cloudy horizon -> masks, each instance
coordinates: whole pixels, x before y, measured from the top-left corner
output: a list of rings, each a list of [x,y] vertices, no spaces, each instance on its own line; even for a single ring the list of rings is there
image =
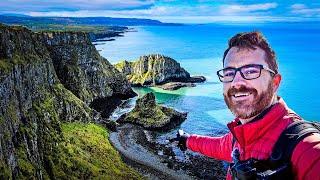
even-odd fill
[[[59,0],[50,1],[30,0],[2,0],[0,3],[0,14],[11,13],[21,14],[33,16],[46,16],[69,17],[110,17],[133,18],[145,18],[159,20],[163,22],[190,23],[230,22],[252,22],[305,21],[320,21],[320,3],[313,1],[306,2],[301,0],[297,0],[292,3],[278,0],[272,1],[258,1],[249,0],[245,1],[237,0],[229,0],[225,1],[219,0],[191,0],[189,1],[177,0],[110,0],[106,1],[102,0],[71,0],[67,1]]]

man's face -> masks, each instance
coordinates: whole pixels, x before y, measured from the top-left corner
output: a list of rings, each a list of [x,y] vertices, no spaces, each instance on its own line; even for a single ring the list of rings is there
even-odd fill
[[[237,72],[232,82],[227,83],[223,83],[223,93],[226,104],[234,115],[242,119],[247,119],[257,115],[263,111],[267,107],[271,104],[274,95],[277,88],[272,82],[272,77],[269,71],[262,69],[260,78],[249,80],[244,79],[239,72]],[[238,68],[250,64],[259,64],[265,67],[269,67],[265,61],[265,51],[257,47],[255,50],[249,49],[240,49],[237,47],[232,47],[229,51],[225,58],[224,68],[229,67]]]

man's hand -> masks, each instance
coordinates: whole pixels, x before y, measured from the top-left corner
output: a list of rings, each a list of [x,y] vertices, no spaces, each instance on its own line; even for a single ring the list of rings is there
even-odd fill
[[[181,148],[179,149],[183,151],[187,150],[187,146],[186,143],[187,139],[190,135],[189,134],[184,132],[184,131],[180,129],[180,131],[179,129],[176,135],[176,138],[170,140],[170,142],[178,141],[178,147]]]

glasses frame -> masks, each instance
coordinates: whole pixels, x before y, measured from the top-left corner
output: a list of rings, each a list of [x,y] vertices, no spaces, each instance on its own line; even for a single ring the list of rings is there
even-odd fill
[[[273,76],[277,74],[272,70],[270,68],[263,66],[265,65],[257,64],[248,64],[237,68],[231,67],[224,68],[220,70],[217,71],[217,74],[220,81],[224,83],[228,83],[233,81],[238,71],[239,71],[242,78],[246,80],[251,80],[259,78],[261,75],[261,70],[263,69],[271,73]],[[241,70],[241,69],[245,67],[249,67],[252,66],[256,66],[260,68],[259,76],[258,76],[255,78],[246,78]],[[221,78],[225,77],[218,73],[227,69],[231,69],[235,70],[235,73],[232,79],[233,80],[227,81],[225,81],[221,80]]]

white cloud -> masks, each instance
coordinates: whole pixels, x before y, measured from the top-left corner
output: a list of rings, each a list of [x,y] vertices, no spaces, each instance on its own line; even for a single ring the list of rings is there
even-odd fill
[[[291,9],[299,10],[300,9],[305,9],[306,7],[306,5],[302,4],[293,4],[292,6],[291,4]]]
[[[49,16],[72,17],[93,17],[98,16],[132,18],[144,18],[155,19],[167,22],[186,22],[195,23],[218,22],[250,22],[283,21],[297,21],[306,20],[310,17],[302,16],[296,13],[315,13],[314,10],[310,11],[304,4],[295,4],[290,7],[293,12],[294,9],[295,14],[284,15],[280,14],[274,14],[272,10],[278,7],[278,3],[265,3],[263,4],[235,5],[202,5],[192,6],[188,5],[180,6],[164,6],[166,5],[158,6],[151,6],[147,8],[130,9],[124,9],[116,10],[112,9],[100,10],[93,10],[89,9],[85,10],[67,11],[69,10],[59,11],[42,12],[36,11],[25,13],[34,16]]]
[[[88,10],[72,11],[74,12],[66,11],[61,11],[41,12],[30,12],[25,14],[27,14],[33,16],[49,16],[70,17],[93,17],[97,16],[120,17],[142,17],[147,18],[150,16],[159,16],[175,14],[175,12],[174,8],[166,7],[152,7],[148,9],[144,9],[124,10],[98,10],[92,11]]]
[[[143,8],[153,6],[156,0],[58,0],[50,1],[28,0],[0,0],[0,10],[7,11],[17,10],[22,11],[41,11],[68,10],[93,10],[122,9]]]
[[[301,15],[307,17],[320,17],[320,8],[310,8],[303,4],[294,4],[290,6],[291,10],[291,13],[298,15]]]
[[[265,11],[276,8],[279,5],[276,3],[265,3],[263,4],[259,4],[241,5],[224,5],[220,6],[220,12],[221,14],[230,15],[242,13],[247,13],[259,11]]]

